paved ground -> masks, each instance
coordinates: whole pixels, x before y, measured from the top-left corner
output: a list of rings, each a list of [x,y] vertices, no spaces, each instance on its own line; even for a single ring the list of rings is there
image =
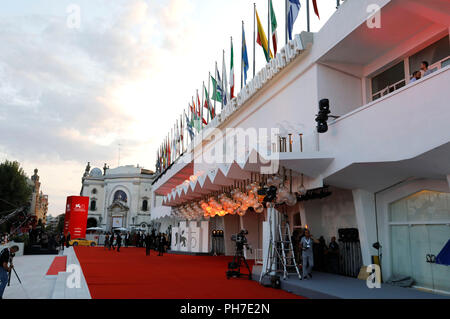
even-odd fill
[[[55,283],[56,278],[51,279],[47,279],[45,275],[56,255],[46,256],[48,255],[39,255],[37,256],[18,256],[14,258],[14,263],[16,271],[22,281],[23,287],[19,282],[13,271],[11,282],[11,286],[6,288],[3,298],[6,299],[50,299]]]

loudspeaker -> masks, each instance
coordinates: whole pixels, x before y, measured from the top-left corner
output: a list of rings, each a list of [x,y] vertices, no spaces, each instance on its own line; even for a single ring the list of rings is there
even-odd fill
[[[358,229],[354,228],[350,228],[348,229],[339,229],[338,232],[339,237],[339,241],[346,242],[355,242],[359,241],[359,234]]]

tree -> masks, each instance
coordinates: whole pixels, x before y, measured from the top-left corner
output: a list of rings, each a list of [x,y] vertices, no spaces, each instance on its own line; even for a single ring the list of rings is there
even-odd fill
[[[62,214],[57,217],[58,218],[57,233],[63,233],[64,227],[65,218],[65,214]]]
[[[0,216],[3,216],[12,212],[17,208],[26,206],[29,204],[32,192],[32,188],[28,183],[28,179],[23,169],[21,168],[19,163],[15,161],[13,162],[7,160],[0,164]],[[2,225],[3,231],[9,230],[10,224],[8,225]]]

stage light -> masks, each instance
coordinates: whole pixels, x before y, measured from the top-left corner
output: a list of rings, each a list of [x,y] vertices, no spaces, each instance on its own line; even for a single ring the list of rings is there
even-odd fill
[[[327,99],[322,99],[319,103],[319,112],[316,118],[317,126],[317,132],[320,133],[326,133],[328,130],[328,126],[327,122],[329,118],[330,111],[329,100]]]

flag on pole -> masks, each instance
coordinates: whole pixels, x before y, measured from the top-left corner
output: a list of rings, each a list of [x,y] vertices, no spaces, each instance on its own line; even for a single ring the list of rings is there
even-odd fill
[[[315,14],[318,16],[318,17],[320,21],[320,17],[317,4],[316,0],[312,0]]]
[[[292,36],[293,28],[295,22],[298,16],[300,9],[301,6],[299,0],[287,0],[289,1],[289,5],[287,23],[288,28],[289,40],[292,40]]]
[[[249,65],[247,49],[245,37],[245,34],[244,25],[242,25],[242,56],[243,66],[244,78],[244,82],[246,85],[247,77],[247,73],[249,69]]]
[[[268,40],[262,25],[258,14],[256,10],[255,11],[257,22],[257,42],[263,49],[266,60],[268,63],[272,58],[273,60],[273,56],[271,51],[268,47]]]
[[[228,102],[228,89],[227,72],[225,60],[225,51],[223,51],[223,58],[222,77],[223,82],[222,89],[223,89],[222,93],[223,102],[222,100],[223,106],[226,106]]]
[[[210,119],[214,119],[215,116],[214,111],[209,98],[209,94],[206,88],[207,87],[204,87],[205,93],[205,102],[204,106],[208,111],[210,115]]]
[[[212,83],[213,89],[212,99],[218,102],[222,102],[222,95],[221,80],[220,75],[217,69],[216,70],[216,75],[217,81],[215,78],[211,76]]]
[[[272,0],[270,0],[270,11],[271,23],[272,35],[272,39],[274,55],[276,56],[277,54],[277,46],[278,42],[277,31],[277,21],[274,9],[273,8]]]
[[[188,132],[190,136],[191,142],[194,138],[194,133],[192,125],[192,123],[189,119],[187,115],[185,113],[186,120],[186,124]]]
[[[233,42],[231,37],[231,49],[230,74],[230,99],[232,99],[235,97],[234,94],[235,81],[234,68],[234,55]]]

